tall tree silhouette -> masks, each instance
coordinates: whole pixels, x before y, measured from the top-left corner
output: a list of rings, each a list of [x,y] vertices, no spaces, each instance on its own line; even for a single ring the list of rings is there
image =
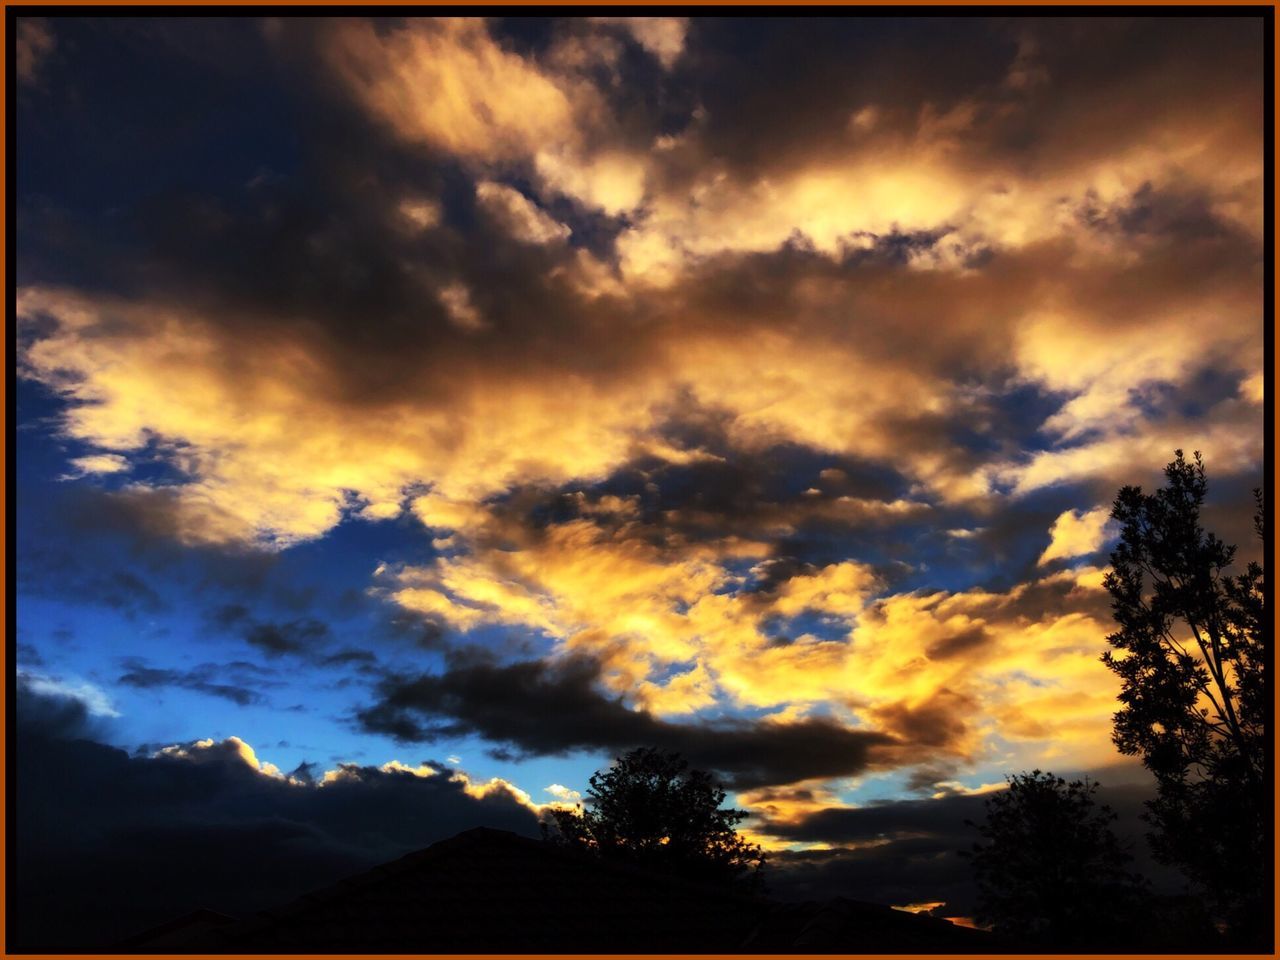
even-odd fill
[[[642,747],[618,758],[612,766],[591,776],[585,805],[573,810],[560,809],[552,812],[554,830],[548,831],[549,839],[608,858],[629,861],[645,867],[702,881],[725,883],[743,881],[749,888],[758,888],[764,854],[738,834],[735,826],[748,815],[744,811],[720,808],[726,796],[707,773],[690,769],[680,755]]]
[[[1145,898],[1142,881],[1126,869],[1132,857],[1110,829],[1116,814],[1094,802],[1098,783],[1087,780],[1071,782],[1039,770],[1008,777],[1009,788],[992,795],[986,802],[987,821],[976,825],[984,841],[963,854],[971,858],[979,895],[977,920],[1018,941],[1058,948],[1083,947],[1117,947],[1130,944],[1142,934],[1134,922]]]
[[[1207,486],[1203,461],[1198,451],[1189,463],[1180,449],[1165,470],[1166,486],[1148,495],[1133,485],[1120,489],[1110,516],[1121,525],[1121,542],[1111,556],[1112,570],[1105,579],[1118,629],[1107,638],[1112,648],[1101,659],[1123,681],[1113,738],[1121,753],[1140,756],[1157,781],[1158,796],[1148,804],[1153,850],[1160,861],[1176,866],[1200,886],[1217,915],[1244,944],[1270,943],[1272,925],[1272,803],[1270,741],[1272,635],[1268,630],[1265,570],[1251,561],[1240,574],[1228,574],[1237,551],[1201,527],[1200,514]],[[1264,539],[1267,521],[1262,491],[1256,491],[1255,533]]]

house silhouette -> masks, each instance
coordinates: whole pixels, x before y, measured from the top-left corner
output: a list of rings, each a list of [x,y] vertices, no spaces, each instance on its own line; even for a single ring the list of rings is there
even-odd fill
[[[616,862],[611,862],[502,830],[477,828],[241,921],[201,910],[115,945],[128,952],[327,953],[752,953],[756,952],[909,953],[1000,952],[1000,942],[989,934],[883,906],[842,899],[819,903],[785,903],[694,883]]]

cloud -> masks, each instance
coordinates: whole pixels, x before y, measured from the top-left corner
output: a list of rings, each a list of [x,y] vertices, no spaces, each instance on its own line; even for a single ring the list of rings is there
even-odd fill
[[[44,657],[40,650],[35,645],[19,640],[16,646],[17,660],[28,667],[39,667],[44,665]]]
[[[41,18],[23,17],[16,20],[15,72],[19,83],[29,86],[38,86],[41,81],[40,75],[49,57],[57,46],[56,37],[48,20]]]
[[[318,661],[333,658],[325,656],[325,648],[333,634],[328,624],[313,617],[302,617],[287,621],[260,620],[254,617],[245,605],[233,602],[209,610],[204,614],[207,622],[216,629],[237,633],[249,644],[270,658],[288,655],[299,658]]]
[[[567,239],[571,233],[570,228],[557,221],[518,191],[506,185],[484,180],[476,185],[476,196],[480,206],[502,226],[510,235],[523,242],[541,244]]]
[[[616,692],[639,692],[648,707],[665,712],[689,712],[691,695],[707,699],[719,687],[740,703],[764,706],[826,696],[834,681],[821,673],[837,669],[843,647],[806,634],[804,643],[785,648],[771,647],[770,622],[815,614],[834,624],[852,623],[881,583],[869,565],[848,561],[796,570],[764,590],[746,591],[744,578],[730,574],[725,564],[763,558],[768,552],[760,542],[734,537],[689,544],[677,536],[665,544],[651,536],[645,524],[626,516],[614,530],[609,528],[608,514],[591,514],[531,529],[518,519],[446,510],[431,497],[414,505],[427,522],[466,523],[454,538],[469,551],[441,558],[432,566],[387,569],[379,579],[379,591],[406,608],[463,631],[487,624],[510,624],[538,630],[562,641],[566,649],[596,657],[605,665],[607,682]],[[653,671],[689,661],[686,668],[660,685],[650,682]],[[778,568],[753,568],[753,576],[767,577]]]
[[[876,902],[897,903],[928,901],[946,903],[946,915],[973,915],[977,897],[971,866],[960,854],[981,838],[965,821],[984,821],[986,795],[950,795],[932,799],[889,801],[860,806],[806,810],[799,816],[768,822],[761,829],[767,837],[812,846],[808,849],[779,850],[770,854],[772,894],[789,899],[807,899],[837,895]],[[1111,769],[1097,773],[1103,784],[1097,795],[1098,802],[1109,805],[1119,816],[1113,827],[1135,856],[1135,866],[1163,892],[1180,890],[1183,880],[1154,861],[1145,842],[1144,803],[1155,793],[1152,784],[1133,779],[1134,771]]]
[[[474,783],[463,774],[445,775],[441,764],[365,766],[347,765],[312,779],[284,775],[237,737],[172,746],[149,756],[135,756],[83,737],[84,731],[59,720],[57,706],[80,703],[62,695],[20,690],[16,777],[23,787],[15,799],[16,830],[23,840],[14,853],[9,946],[19,950],[103,950],[115,940],[201,907],[244,916],[480,824],[537,835],[536,813],[530,803],[504,782]],[[61,922],[70,910],[78,919],[72,926]]]
[[[124,456],[117,454],[95,454],[72,459],[68,461],[74,472],[64,479],[74,479],[82,476],[111,474],[125,472],[131,469],[129,462]]]
[[[327,639],[330,634],[328,625],[312,618],[304,618],[284,623],[263,622],[254,624],[245,631],[245,638],[248,643],[260,649],[269,656],[278,656],[282,654],[310,654],[315,646]]]
[[[602,25],[614,25],[622,27],[637,43],[656,58],[665,70],[670,70],[683,52],[689,27],[688,18],[674,17],[592,17],[590,22]]]
[[[129,656],[121,661],[125,671],[115,682],[140,689],[154,690],[177,687],[228,700],[240,706],[262,705],[268,701],[258,688],[274,685],[274,671],[245,661],[237,661],[225,664],[205,663],[187,670],[150,667],[144,659]]]
[[[57,386],[72,403],[64,425],[71,436],[98,436],[108,448],[137,452],[155,435],[172,439],[169,455],[191,480],[159,489],[133,484],[120,494],[185,542],[278,546],[322,536],[348,513],[399,506],[405,488],[432,478],[443,492],[466,495],[503,488],[519,475],[561,482],[578,475],[603,475],[609,464],[623,460],[631,444],[625,397],[606,397],[593,383],[561,384],[554,390],[530,367],[525,388],[511,379],[501,399],[478,380],[466,386],[460,379],[485,353],[453,367],[459,390],[420,404],[408,397],[391,400],[369,419],[348,408],[339,394],[318,393],[314,363],[328,363],[301,347],[280,347],[295,357],[253,360],[252,388],[214,360],[212,353],[231,348],[236,338],[206,340],[202,348],[187,330],[158,314],[121,305],[115,323],[130,315],[137,324],[128,335],[81,338],[75,325],[93,322],[71,298],[42,296],[25,298],[23,310],[61,316],[68,324],[61,334],[32,346],[23,369]],[[274,397],[270,414],[251,396],[261,388]],[[471,407],[471,415],[456,419],[448,410],[458,402]],[[285,428],[288,420],[310,424],[305,432]],[[58,372],[79,367],[72,380]],[[472,290],[467,304],[481,310]]]
[[[399,205],[398,209],[400,214],[409,225],[419,230],[427,230],[439,225],[444,215],[438,202],[428,198],[405,198]]]
[[[111,609],[131,620],[163,613],[169,609],[169,604],[148,580],[127,568],[102,573],[99,565],[88,563],[80,552],[50,543],[42,543],[22,550],[18,576],[23,591],[34,596],[73,597],[80,603],[97,605]]]
[[[1094,553],[1100,549],[1107,540],[1110,509],[1105,506],[1086,511],[1069,510],[1061,514],[1054,522],[1049,532],[1051,540],[1037,562],[1040,567],[1054,560],[1078,557]]]
[[[846,561],[817,565],[774,553],[768,542],[731,540],[689,541],[664,524],[645,522],[638,502],[620,498],[607,504],[585,496],[558,500],[560,515],[530,525],[518,498],[494,509],[463,508],[428,497],[414,507],[428,523],[450,523],[452,550],[429,567],[383,568],[375,589],[389,599],[460,634],[491,625],[542,632],[565,654],[588,658],[584,675],[535,672],[526,678],[535,690],[551,679],[577,678],[579,689],[593,682],[657,719],[748,707],[790,711],[792,719],[835,706],[842,722],[886,733],[904,745],[900,755],[882,751],[882,762],[907,765],[931,757],[972,764],[1000,755],[1007,764],[1040,752],[1079,764],[1113,759],[1109,733],[1116,685],[1097,661],[1111,622],[1100,569],[1092,566],[1039,576],[1004,591],[986,590],[893,592],[872,566]],[[369,718],[388,732],[411,739],[427,733],[414,716],[385,702]],[[440,708],[448,675],[421,679],[432,710]]]
[[[476,333],[486,329],[487,323],[472,301],[471,294],[464,285],[455,283],[443,287],[438,294],[451,322],[460,330],[467,333]]]
[[[544,791],[552,796],[558,801],[568,804],[576,803],[581,800],[581,793],[575,790],[570,789],[558,783],[554,783],[543,789]]]
[[[891,741],[877,731],[848,729],[830,721],[813,719],[790,723],[728,721],[678,724],[661,720],[642,710],[634,710],[598,690],[599,665],[580,656],[555,665],[539,660],[500,665],[485,662],[455,665],[444,673],[387,678],[379,687],[377,701],[357,714],[361,728],[407,742],[431,742],[437,738],[475,735],[533,754],[564,754],[574,749],[625,750],[643,744],[680,752],[696,767],[717,771],[742,787],[827,776],[851,775],[868,767],[874,749]]]
[[[355,401],[375,388],[285,325],[278,328],[293,350],[277,355],[269,344],[244,381],[220,360],[176,378],[164,370],[191,352],[184,316],[116,302],[105,327],[93,302],[44,293],[22,300],[23,315],[60,317],[55,332],[26,351],[26,369],[61,382],[58,372],[83,360],[86,376],[64,383],[74,405],[66,428],[96,436],[182,436],[172,449],[192,480],[163,490],[125,492],[172,518],[180,535],[278,546],[318,536],[370,504],[409,508],[434,529],[453,530],[456,546],[428,565],[389,568],[375,583],[381,594],[439,629],[467,630],[493,624],[534,629],[601,661],[610,690],[635,690],[658,716],[711,705],[804,709],[835,699],[874,724],[877,710],[903,723],[949,690],[953,737],[936,748],[976,759],[999,729],[1030,749],[1107,753],[1111,690],[1095,661],[1107,623],[1090,612],[1055,622],[1007,618],[994,625],[964,609],[965,597],[896,597],[869,608],[878,574],[868,563],[831,557],[771,592],[751,591],[739,565],[785,556],[784,540],[808,528],[901,523],[951,500],[994,512],[990,482],[1011,483],[1019,496],[1044,483],[1082,477],[1124,475],[1134,437],[1107,438],[1115,458],[1095,456],[1099,444],[1051,450],[1005,464],[947,437],[988,423],[1001,428],[998,391],[944,385],[949,364],[994,362],[1009,355],[980,341],[933,336],[910,350],[893,339],[912,326],[906,319],[879,339],[838,334],[820,321],[851,289],[872,291],[871,315],[897,304],[899,316],[924,318],[978,290],[1014,303],[1025,291],[1001,281],[1061,261],[1041,250],[1030,261],[1014,258],[985,276],[904,278],[900,266],[836,266],[803,252],[764,258],[765,272],[735,267],[705,274],[712,284],[687,291],[690,321],[629,342],[624,318],[610,327],[617,343],[545,360],[547,371],[591,357],[609,371],[537,379],[538,339],[488,313],[511,338],[474,350],[439,326],[441,349],[424,353],[413,338],[396,341],[397,351],[436,372],[395,397]],[[751,513],[715,491],[768,480],[765,464],[785,442],[814,456],[896,466],[897,482],[865,495],[828,490],[814,468],[811,497],[753,491]],[[499,499],[557,489],[577,492],[637,470],[652,474],[614,501],[588,495],[582,517],[526,528],[490,518]],[[1259,411],[1235,398],[1220,402],[1208,422],[1240,451],[1230,469],[1248,469],[1259,442],[1251,424]],[[642,458],[660,448],[708,498],[646,506],[647,483],[680,482],[680,472],[656,473]],[[719,421],[712,446],[684,443],[667,409],[680,396]],[[822,630],[801,626],[805,642],[777,645],[775,619],[824,618]],[[195,324],[226,357],[238,330],[211,318]],[[1150,463],[1162,463],[1174,424],[1150,425]],[[768,327],[793,306],[812,337]],[[911,357],[920,391],[905,388],[894,358]],[[246,402],[257,390],[274,398],[270,417]],[[639,343],[641,353],[611,367],[617,345]],[[342,387],[317,392],[316,363]],[[761,337],[728,336],[730,314]],[[501,359],[514,343],[524,352],[519,371]],[[659,344],[670,366],[644,366]],[[404,493],[430,478],[426,497]],[[997,727],[974,723],[988,709]],[[1052,676],[1047,686],[1019,678]],[[439,393],[440,377],[458,388]],[[904,412],[904,393],[919,406]]]
[[[350,667],[361,672],[371,670],[377,661],[377,655],[368,650],[349,648],[324,657],[320,662],[325,666],[337,666]]]
[[[424,524],[433,552],[381,567],[370,587],[428,651],[479,630],[536,638],[561,661],[598,663],[594,695],[628,697],[617,730],[643,732],[743,710],[900,738],[902,765],[1107,759],[1115,689],[1096,659],[1110,622],[1096,567],[1046,572],[1064,525],[1037,566],[1053,517],[1081,523],[1123,483],[1154,480],[1174,448],[1203,449],[1216,476],[1251,478],[1263,464],[1262,45],[1256,20],[873,22],[798,20],[784,25],[667,19],[619,24],[482,20],[273,22],[264,49],[287,74],[307,163],[244,188],[185,193],[139,207],[123,200],[110,239],[75,247],[57,215],[27,218],[18,302],[18,374],[54,394],[57,439],[118,471],[65,487],[107,486],[98,521],[248,558],[327,537],[343,523]],[[154,600],[97,572],[22,586],[101,596],[145,612]],[[264,624],[257,646],[303,657],[339,655],[289,620]],[[380,721],[412,736],[428,722],[409,708]],[[977,531],[936,548],[934,530]],[[563,687],[558,665],[528,683]],[[506,735],[507,727],[479,715],[467,723]]]
[[[473,18],[418,20],[413,26],[378,34],[370,23],[350,22],[330,33],[326,52],[330,63],[362,102],[402,135],[465,156],[491,161],[535,151],[540,144],[564,139],[573,133],[573,107],[569,95],[535,66],[494,42],[482,20]]]
[[[666,412],[683,402],[722,413],[729,458],[751,458],[783,442],[894,466],[926,495],[969,504],[1067,482],[1122,480],[1125,447],[1155,452],[1155,462],[1193,433],[1225,469],[1244,470],[1259,462],[1258,407],[1243,399],[1224,400],[1196,421],[1147,418],[1131,387],[1182,383],[1211,361],[1248,372],[1260,368],[1253,242],[1229,236],[1211,256],[1185,245],[1159,246],[1137,259],[1080,258],[1075,241],[1039,244],[1006,253],[984,270],[921,272],[884,262],[837,262],[801,249],[700,260],[678,286],[662,292],[624,284],[628,296],[600,306],[578,288],[576,255],[527,244],[514,259],[472,258],[474,276],[437,276],[424,264],[409,270],[385,233],[358,248],[373,264],[314,263],[325,278],[389,270],[377,302],[362,308],[346,290],[312,305],[303,291],[277,290],[317,318],[307,327],[270,314],[254,332],[234,322],[238,310],[263,315],[261,302],[230,302],[207,307],[117,300],[46,289],[23,289],[18,315],[49,332],[23,350],[21,373],[56,389],[70,405],[62,427],[67,434],[129,459],[153,449],[179,469],[185,481],[159,489],[135,482],[119,494],[161,515],[184,541],[282,546],[322,536],[346,517],[394,517],[415,484],[461,501],[493,496],[518,486],[600,481],[630,463],[640,449],[665,450]],[[1066,397],[1059,409],[1023,431],[1010,431],[999,412],[1010,369],[1045,393]],[[1040,426],[1059,439],[1046,448],[1020,454]],[[833,512],[889,509],[855,500],[828,505]],[[391,318],[370,328],[352,321],[372,308]],[[252,361],[231,363],[247,341],[255,344]],[[1210,312],[1224,319],[1211,329],[1193,319]],[[235,291],[239,267],[221,289]],[[1191,286],[1208,269],[1213,284]],[[451,261],[477,251],[448,250]],[[269,396],[271,413],[254,401]]]
[[[72,726],[86,721],[90,718],[112,718],[120,716],[108,694],[95,684],[77,679],[60,677],[24,669],[17,671],[17,688],[20,695],[30,697],[35,709],[46,707],[55,707],[67,718],[80,718],[74,720],[68,719],[55,725],[61,728],[68,725]]]
[[[625,150],[595,145],[614,127],[603,98],[593,84],[571,71],[562,72],[506,48],[478,18],[418,19],[391,31],[377,32],[368,23],[348,22],[332,30],[322,46],[323,56],[360,102],[403,140],[452,154],[485,171],[532,168],[546,187],[613,214],[635,207],[642,199],[644,171],[641,162]],[[678,27],[632,27],[661,58],[671,57]]]
[[[986,797],[980,796],[962,796],[942,799],[906,800],[851,807],[834,807],[816,811],[791,822],[776,822],[767,826],[766,831],[794,841],[847,845],[879,840],[923,835],[950,838],[957,843],[968,834],[964,820],[981,821],[984,817]]]

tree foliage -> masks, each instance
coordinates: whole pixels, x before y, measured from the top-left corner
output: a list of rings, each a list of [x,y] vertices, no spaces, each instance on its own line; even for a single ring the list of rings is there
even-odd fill
[[[707,773],[691,769],[679,755],[642,747],[617,758],[612,766],[591,776],[584,807],[554,810],[548,839],[610,859],[624,860],[651,869],[701,881],[719,883],[743,882],[757,888],[764,857],[759,847],[749,843],[738,834],[735,826],[748,815],[745,811],[720,808],[726,796]]]
[[[1255,561],[1231,575],[1236,549],[1203,529],[1199,519],[1207,488],[1204,464],[1198,451],[1189,463],[1180,449],[1165,470],[1166,486],[1148,495],[1134,485],[1120,489],[1110,516],[1121,525],[1121,538],[1105,581],[1118,627],[1102,660],[1121,680],[1120,709],[1114,716],[1114,742],[1123,754],[1140,756],[1157,781],[1157,798],[1148,804],[1153,850],[1159,860],[1177,867],[1199,885],[1223,921],[1242,939],[1271,934],[1272,810],[1270,727],[1272,637],[1267,628],[1265,570]],[[1255,534],[1265,538],[1265,506],[1261,491],[1256,491]]]
[[[1113,948],[1131,939],[1129,929],[1144,897],[1142,881],[1127,869],[1131,856],[1109,827],[1115,816],[1107,806],[1096,804],[1094,794],[1099,784],[1088,780],[1070,782],[1039,770],[1008,777],[1008,789],[994,794],[986,801],[987,821],[976,826],[985,842],[975,844],[967,854],[971,859],[979,893],[977,920],[1016,940],[1059,947],[1106,945]]]

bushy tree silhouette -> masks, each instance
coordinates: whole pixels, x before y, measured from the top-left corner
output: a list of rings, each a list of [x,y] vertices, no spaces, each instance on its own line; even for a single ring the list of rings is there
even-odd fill
[[[1016,940],[1058,948],[1107,946],[1112,948],[1132,942],[1134,921],[1145,898],[1143,881],[1126,869],[1132,857],[1110,829],[1116,814],[1094,802],[1098,783],[1087,780],[1071,782],[1037,770],[1008,778],[1008,789],[994,794],[986,801],[987,821],[976,825],[985,843],[977,843],[964,854],[971,858],[979,893],[977,920]]]
[[[549,840],[599,855],[704,882],[741,884],[758,890],[764,857],[759,847],[749,843],[738,834],[735,826],[748,815],[744,811],[720,808],[726,796],[707,773],[690,769],[679,754],[641,747],[618,758],[612,766],[591,776],[584,806],[552,811],[550,828],[543,827]]]
[[[1229,575],[1236,550],[1202,528],[1199,517],[1208,485],[1200,453],[1189,463],[1180,449],[1165,470],[1166,486],[1148,495],[1133,485],[1120,489],[1110,516],[1121,525],[1121,542],[1111,556],[1112,570],[1105,579],[1118,629],[1106,639],[1112,647],[1101,659],[1123,681],[1113,738],[1121,753],[1140,756],[1157,781],[1157,798],[1148,804],[1153,851],[1159,860],[1179,868],[1198,885],[1217,916],[1241,943],[1269,949],[1272,927],[1272,795],[1270,729],[1272,635],[1267,627],[1265,570],[1253,561],[1240,573]],[[1265,539],[1266,519],[1262,491],[1256,491],[1255,533]]]

